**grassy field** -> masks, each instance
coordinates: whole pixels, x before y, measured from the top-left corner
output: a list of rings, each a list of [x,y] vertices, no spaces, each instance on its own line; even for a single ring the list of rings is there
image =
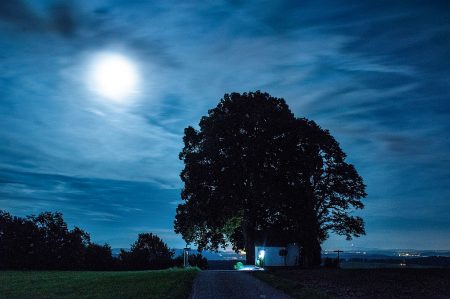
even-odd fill
[[[279,289],[283,290],[295,298],[450,298],[450,269],[325,269],[303,270],[274,269],[269,271],[253,273],[255,276]]]
[[[168,269],[170,270],[150,271],[108,272],[95,272],[49,271],[4,271],[0,272],[0,298],[187,298],[190,294],[192,283],[198,271],[197,269]]]

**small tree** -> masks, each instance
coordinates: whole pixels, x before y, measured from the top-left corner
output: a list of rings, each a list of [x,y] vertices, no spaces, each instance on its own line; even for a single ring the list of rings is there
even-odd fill
[[[120,256],[125,265],[125,268],[142,270],[147,269],[160,269],[169,268],[172,264],[172,257],[174,253],[158,236],[151,233],[140,233],[137,240],[131,247],[131,251],[127,253],[123,251]]]
[[[86,247],[85,256],[85,269],[98,271],[111,270],[114,268],[115,264],[111,248],[108,244],[101,245],[93,243],[91,243]]]

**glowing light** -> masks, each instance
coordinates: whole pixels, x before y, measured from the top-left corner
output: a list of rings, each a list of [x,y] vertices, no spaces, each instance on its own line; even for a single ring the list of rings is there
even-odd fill
[[[236,270],[241,271],[264,271],[264,269],[256,266],[250,265],[244,265],[244,266]]]
[[[92,60],[88,82],[91,89],[102,97],[118,103],[122,103],[129,99],[137,90],[139,78],[137,69],[134,63],[126,57],[117,53],[102,53],[96,55]]]
[[[265,250],[260,250],[259,253],[258,258],[260,259],[264,259],[265,255]]]

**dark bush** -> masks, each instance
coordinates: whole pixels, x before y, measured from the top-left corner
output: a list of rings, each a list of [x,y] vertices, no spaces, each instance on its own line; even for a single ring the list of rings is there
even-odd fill
[[[208,260],[199,253],[195,254],[190,254],[188,258],[188,260],[189,266],[196,267],[200,268],[200,269],[204,270],[208,268]],[[182,255],[176,257],[173,261],[174,261],[173,265],[176,267],[183,267],[184,265],[184,259]]]
[[[208,262],[206,258],[202,256],[201,252],[196,254],[191,254],[188,259],[190,266],[197,267],[203,270],[208,268]]]
[[[91,243],[86,247],[85,254],[85,269],[90,270],[99,271],[112,270],[117,267],[115,259],[112,256],[111,248],[108,244],[102,245]]]
[[[338,268],[339,266],[338,259],[328,257],[323,259],[323,266],[327,268]]]

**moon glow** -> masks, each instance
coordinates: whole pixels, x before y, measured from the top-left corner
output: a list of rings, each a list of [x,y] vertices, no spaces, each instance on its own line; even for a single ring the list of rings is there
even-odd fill
[[[130,99],[136,92],[138,87],[139,79],[138,71],[134,62],[125,56],[117,53],[102,53],[96,55],[92,60],[90,69],[89,84],[92,90],[100,96],[117,103],[123,103]]]

